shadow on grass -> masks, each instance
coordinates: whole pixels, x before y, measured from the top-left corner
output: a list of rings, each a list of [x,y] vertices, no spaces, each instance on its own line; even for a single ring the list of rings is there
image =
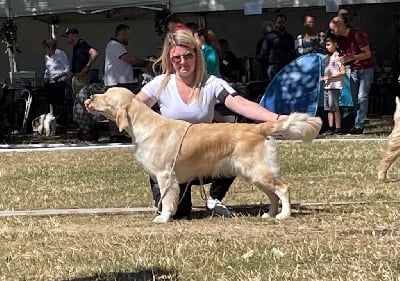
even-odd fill
[[[339,232],[339,234],[345,236],[364,235],[376,237],[380,237],[389,236],[398,237],[399,233],[400,233],[398,230],[394,229],[383,228],[381,229],[350,229],[343,231]]]
[[[250,205],[235,205],[227,206],[229,210],[233,212],[234,216],[252,216],[256,217],[261,216],[265,213],[267,213],[269,209],[269,204],[252,204]],[[297,216],[304,216],[323,212],[327,213],[331,213],[332,208],[328,207],[324,208],[319,206],[301,206],[298,204],[292,204],[292,211],[292,216],[296,217]],[[202,219],[206,218],[211,215],[200,207],[194,207],[195,210],[193,210],[190,216],[190,219]]]
[[[178,280],[177,273],[173,271],[168,270],[164,268],[155,267],[153,268],[146,268],[140,269],[135,272],[118,272],[102,273],[94,274],[93,276],[85,277],[81,277],[70,279],[66,279],[61,281],[174,281]]]
[[[395,183],[400,182],[400,178],[395,179],[393,178],[389,179],[384,180],[385,183]]]

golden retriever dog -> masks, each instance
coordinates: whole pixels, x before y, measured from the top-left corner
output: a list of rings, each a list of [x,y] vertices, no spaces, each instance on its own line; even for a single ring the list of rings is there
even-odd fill
[[[115,121],[120,131],[124,130],[131,136],[134,146],[134,155],[147,171],[156,177],[159,184],[162,198],[162,210],[160,215],[156,216],[153,222],[158,223],[167,223],[176,211],[179,198],[179,183],[187,182],[197,177],[214,176],[239,176],[256,185],[267,194],[271,202],[268,215],[264,213],[263,217],[275,217],[283,220],[291,215],[290,199],[288,186],[279,177],[280,170],[278,160],[277,145],[272,135],[280,135],[286,138],[307,141],[313,140],[318,134],[322,123],[320,118],[300,113],[293,113],[286,120],[282,120],[257,124],[235,123],[191,124],[185,121],[168,119],[154,112],[138,99],[128,90],[118,87],[109,89],[103,94],[98,94],[91,96],[90,100],[85,102],[88,111],[97,112],[110,119]],[[280,214],[277,214],[280,199],[282,205]]]
[[[394,127],[390,135],[389,134],[388,144],[385,152],[383,153],[382,158],[378,167],[378,179],[383,181],[387,180],[387,172],[390,167],[400,155],[400,101],[399,97],[396,97],[396,108],[393,119],[394,119]]]

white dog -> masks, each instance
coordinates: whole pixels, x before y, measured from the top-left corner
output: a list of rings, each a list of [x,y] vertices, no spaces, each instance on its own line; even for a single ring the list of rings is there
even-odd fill
[[[46,114],[43,114],[36,118],[32,120],[32,124],[33,132],[38,134],[39,135],[51,136],[55,135],[56,128],[57,124],[56,123],[56,119],[53,114],[53,107],[50,103],[50,112]]]

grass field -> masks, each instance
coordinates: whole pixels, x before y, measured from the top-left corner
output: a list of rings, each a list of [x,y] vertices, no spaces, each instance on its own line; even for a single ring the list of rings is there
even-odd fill
[[[0,280],[58,280],[67,281],[116,280],[230,280],[399,280],[399,200],[400,160],[390,171],[391,181],[385,184],[376,180],[376,168],[386,141],[345,142],[314,142],[310,144],[280,143],[281,177],[290,185],[294,217],[283,221],[264,220],[258,215],[267,209],[268,199],[257,188],[237,179],[225,199],[225,203],[234,209],[238,215],[229,219],[207,217],[203,210],[195,210],[191,220],[174,221],[163,226],[150,223],[155,214],[151,212],[125,215],[88,215],[0,218]],[[0,210],[151,206],[152,202],[146,173],[134,160],[130,149],[17,153],[0,153]],[[199,187],[193,190],[194,205],[204,206]],[[309,205],[317,201],[320,205]]]

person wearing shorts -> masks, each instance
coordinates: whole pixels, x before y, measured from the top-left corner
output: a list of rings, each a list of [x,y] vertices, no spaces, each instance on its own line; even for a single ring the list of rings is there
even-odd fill
[[[325,57],[324,75],[319,80],[324,82],[324,110],[328,112],[328,121],[329,129],[323,134],[328,135],[339,134],[343,134],[341,127],[341,116],[339,106],[339,99],[341,90],[343,87],[343,80],[345,73],[345,67],[340,63],[339,59],[339,55],[337,42],[335,38],[333,36],[325,38],[325,47],[327,51],[327,55]]]

